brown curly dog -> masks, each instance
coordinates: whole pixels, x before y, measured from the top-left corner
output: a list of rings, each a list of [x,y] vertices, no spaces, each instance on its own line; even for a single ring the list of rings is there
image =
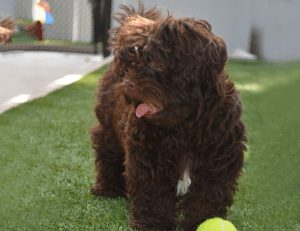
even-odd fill
[[[138,229],[173,230],[179,225],[186,231],[195,230],[196,226],[208,218],[215,217],[225,217],[229,206],[233,203],[233,196],[237,189],[237,181],[242,169],[246,138],[244,126],[240,119],[242,110],[238,92],[234,89],[234,83],[229,79],[224,69],[227,58],[226,46],[223,40],[212,33],[211,26],[207,21],[190,18],[176,19],[169,15],[163,16],[156,8],[146,9],[141,5],[138,10],[128,6],[122,6],[122,12],[116,16],[121,25],[111,32],[111,46],[114,51],[114,59],[100,83],[95,111],[100,124],[92,130],[93,147],[95,151],[96,181],[92,189],[93,195],[110,197],[127,196],[131,199],[131,226]]]
[[[7,19],[0,19],[0,44],[8,43],[11,42],[11,38],[14,31],[15,24],[13,20],[9,18],[5,18]]]

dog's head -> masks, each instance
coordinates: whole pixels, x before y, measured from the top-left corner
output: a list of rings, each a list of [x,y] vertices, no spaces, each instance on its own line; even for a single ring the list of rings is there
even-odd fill
[[[158,10],[154,9],[145,10],[142,5],[136,12],[133,8],[123,6],[124,13],[119,14],[118,19],[121,25],[113,31],[111,38],[111,47],[113,48],[115,56],[113,66],[113,70],[117,76],[121,77],[121,88],[126,98],[127,102],[135,106],[135,113],[138,118],[144,118],[154,123],[161,125],[173,125],[195,114],[199,114],[205,98],[208,92],[213,92],[221,97],[223,91],[219,84],[227,57],[226,46],[222,39],[214,35],[211,31],[211,26],[207,21],[190,18],[184,18],[176,19],[169,15],[163,17]]]

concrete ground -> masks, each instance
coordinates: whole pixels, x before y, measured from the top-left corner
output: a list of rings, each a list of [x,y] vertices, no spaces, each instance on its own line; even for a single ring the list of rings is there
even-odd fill
[[[0,113],[18,105],[39,97],[46,95],[52,91],[72,83],[79,80],[86,74],[98,68],[109,61],[110,59],[104,59],[100,56],[84,54],[61,53],[55,52],[16,52],[0,53]]]

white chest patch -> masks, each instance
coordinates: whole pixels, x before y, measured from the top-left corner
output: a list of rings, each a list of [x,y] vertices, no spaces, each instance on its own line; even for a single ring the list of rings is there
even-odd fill
[[[189,176],[189,170],[190,169],[186,168],[183,174],[182,180],[181,178],[178,182],[177,189],[177,196],[180,196],[186,194],[188,191],[188,189],[191,183],[191,180]]]

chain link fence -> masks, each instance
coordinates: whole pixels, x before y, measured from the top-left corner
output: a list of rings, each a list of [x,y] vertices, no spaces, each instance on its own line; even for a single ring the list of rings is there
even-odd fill
[[[51,14],[54,20],[53,24],[48,25],[44,22],[41,27],[37,24],[35,6],[44,0],[0,0],[0,28],[1,26],[1,20],[8,19],[12,19],[15,25],[15,29],[11,39],[4,45],[0,45],[0,50],[7,50],[15,48],[25,50],[53,50],[82,52],[93,53],[101,50],[102,40],[95,37],[94,25],[95,19],[102,17],[100,10],[98,15],[94,8],[96,6],[104,6],[102,2],[107,2],[107,0],[49,0],[45,1],[49,4]],[[97,23],[105,23],[102,19],[102,21],[97,20]],[[109,21],[110,19],[110,12],[109,13]],[[98,37],[101,36],[98,32]],[[111,9],[105,9],[110,11]]]

